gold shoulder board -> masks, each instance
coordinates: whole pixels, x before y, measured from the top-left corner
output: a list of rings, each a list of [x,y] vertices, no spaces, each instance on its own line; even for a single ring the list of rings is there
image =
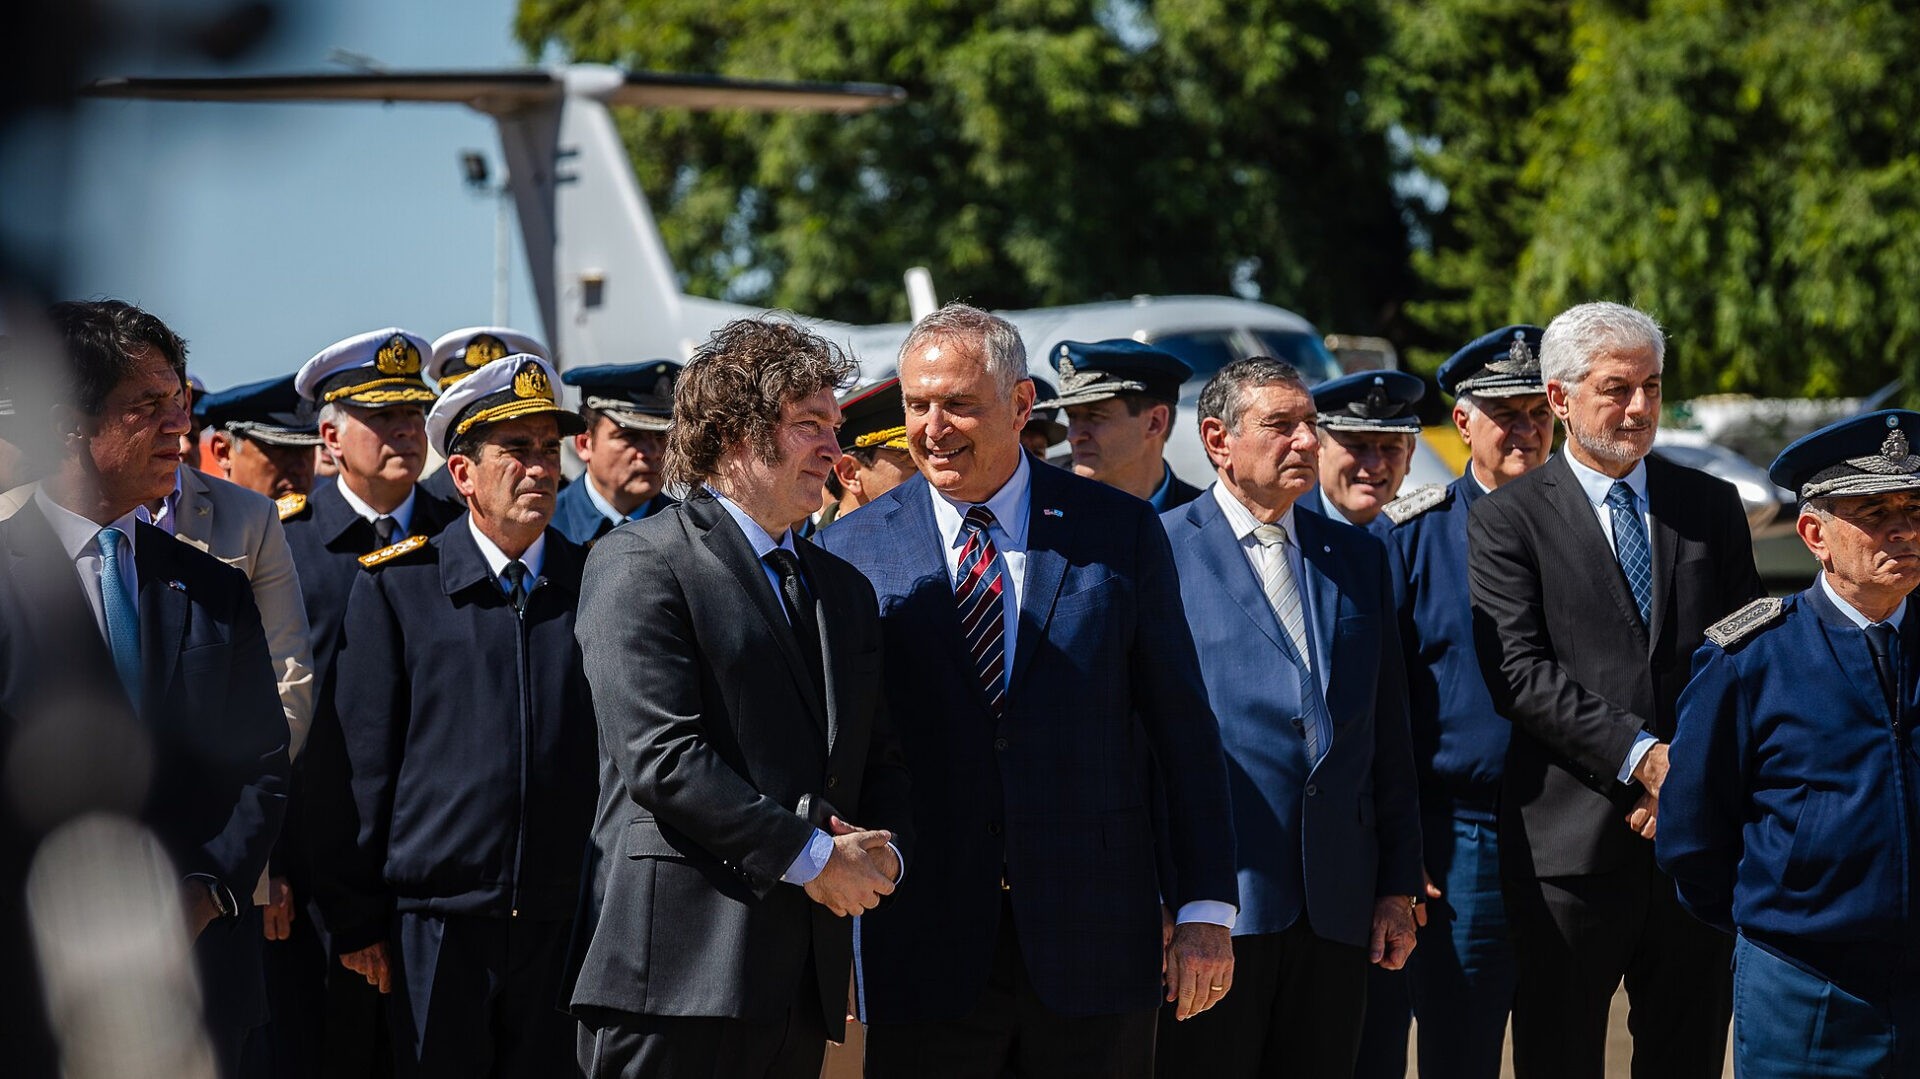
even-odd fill
[[[374,568],[386,562],[421,548],[428,542],[428,537],[420,535],[416,535],[360,557],[359,561],[365,568]]]
[[[279,518],[283,522],[301,513],[306,509],[308,502],[307,498],[304,494],[296,493],[290,493],[275,499]]]

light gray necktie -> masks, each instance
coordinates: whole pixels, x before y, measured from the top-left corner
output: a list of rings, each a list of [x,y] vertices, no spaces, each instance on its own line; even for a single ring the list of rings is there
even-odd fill
[[[1291,541],[1283,525],[1275,523],[1258,526],[1252,533],[1263,549],[1262,583],[1264,592],[1301,661],[1299,670],[1302,707],[1302,725],[1309,763],[1317,762],[1325,744],[1318,724],[1318,710],[1314,703],[1318,687],[1312,670],[1313,660],[1305,625],[1304,607],[1297,582],[1292,571],[1287,549]]]

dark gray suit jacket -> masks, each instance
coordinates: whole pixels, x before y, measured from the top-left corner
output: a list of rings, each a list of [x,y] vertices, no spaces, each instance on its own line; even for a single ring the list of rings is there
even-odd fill
[[[1630,587],[1563,450],[1544,466],[1474,502],[1469,515],[1469,570],[1476,648],[1495,707],[1514,724],[1502,797],[1502,868],[1523,877],[1585,874],[1618,869],[1651,856],[1651,846],[1623,823],[1643,789],[1615,778],[1640,730],[1670,742],[1675,732],[1676,703],[1708,626],[1762,593],[1741,501],[1730,484],[1653,456],[1646,460],[1653,580],[1651,626],[1641,625]]]
[[[911,864],[907,774],[883,713],[880,625],[873,590],[855,569],[803,540],[796,543],[804,575],[816,598],[828,672],[824,709],[775,591],[741,531],[714,496],[700,490],[684,503],[614,530],[595,544],[586,566],[576,627],[600,729],[600,801],[591,860],[596,863],[576,934],[573,1007],[658,1016],[711,1016],[770,1020],[791,1008],[811,954],[823,1020],[832,1037],[840,1037],[851,956],[852,920],[835,917],[781,877],[811,839],[813,827],[794,814],[802,795],[824,796],[853,824],[890,830]]]

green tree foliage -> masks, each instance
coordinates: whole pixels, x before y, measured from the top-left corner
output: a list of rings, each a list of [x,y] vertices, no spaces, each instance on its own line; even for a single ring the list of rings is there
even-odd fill
[[[1387,145],[1363,102],[1368,60],[1386,34],[1376,0],[953,0],[522,0],[516,30],[530,50],[648,69],[777,78],[891,82],[909,90],[908,104],[852,118],[799,115],[628,113],[619,122],[688,290],[858,321],[905,318],[901,270],[928,264],[941,294],[996,307],[1029,307],[1150,293],[1253,291],[1339,330],[1373,331],[1389,325],[1412,282]]]
[[[1409,314],[1438,339],[1459,340],[1509,319],[1541,320],[1572,302],[1606,297],[1634,303],[1659,316],[1671,334],[1669,393],[1683,395],[1732,390],[1771,394],[1860,393],[1900,373],[1918,387],[1920,316],[1920,141],[1914,125],[1919,87],[1910,58],[1920,32],[1911,10],[1886,0],[1653,0],[1643,3],[1434,0],[1397,6],[1388,107],[1420,145],[1440,144],[1420,161],[1454,196],[1433,224],[1434,249],[1417,263],[1427,289]]]

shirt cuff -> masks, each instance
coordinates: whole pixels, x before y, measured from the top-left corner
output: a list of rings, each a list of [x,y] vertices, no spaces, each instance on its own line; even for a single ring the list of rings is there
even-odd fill
[[[1205,900],[1195,900],[1182,905],[1176,916],[1176,924],[1201,923],[1221,926],[1231,930],[1234,925],[1238,909],[1232,904],[1221,901]]]
[[[906,868],[903,857],[895,844],[890,840],[887,845],[894,855],[898,866],[898,873],[893,882],[896,886],[903,882],[906,874]]]
[[[815,829],[811,839],[781,877],[783,882],[799,885],[805,885],[817,877],[824,869],[832,854],[834,840],[823,831]]]
[[[1641,761],[1658,739],[1649,732],[1642,730],[1638,734],[1617,777],[1618,782],[1625,784],[1633,784],[1633,774]]]

